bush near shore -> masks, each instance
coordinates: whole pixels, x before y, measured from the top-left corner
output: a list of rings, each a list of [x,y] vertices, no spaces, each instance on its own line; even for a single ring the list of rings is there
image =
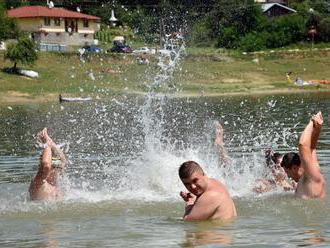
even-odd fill
[[[264,93],[271,94],[276,92],[297,91],[330,91],[330,85],[316,85],[300,87],[288,82],[286,78],[286,73],[291,70],[293,81],[296,76],[306,80],[320,80],[325,79],[330,80],[330,73],[328,69],[330,65],[330,49],[309,50],[281,50],[253,53],[241,53],[220,49],[202,48],[188,48],[186,56],[178,67],[173,76],[165,85],[161,85],[155,90],[161,92],[177,92],[182,95],[198,95],[245,94]],[[26,68],[39,72],[40,77],[36,79],[7,74],[4,69],[0,73],[0,94],[4,96],[13,92],[19,92],[29,97],[43,97],[52,94],[54,99],[59,93],[77,96],[83,96],[88,95],[104,97],[108,95],[126,93],[143,93],[148,91],[154,77],[160,71],[156,58],[151,58],[151,62],[148,66],[136,64],[136,57],[131,54],[106,54],[88,55],[83,63],[77,54],[47,53],[39,53],[39,58],[35,65]],[[10,67],[11,63],[0,59],[0,68]]]

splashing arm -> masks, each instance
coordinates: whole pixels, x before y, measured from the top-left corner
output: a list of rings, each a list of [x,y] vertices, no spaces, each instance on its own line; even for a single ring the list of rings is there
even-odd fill
[[[220,164],[223,164],[226,168],[230,163],[230,158],[224,144],[223,134],[224,134],[223,128],[221,124],[217,121],[216,121],[214,125],[215,127],[215,139],[214,144],[218,151],[220,160]]]

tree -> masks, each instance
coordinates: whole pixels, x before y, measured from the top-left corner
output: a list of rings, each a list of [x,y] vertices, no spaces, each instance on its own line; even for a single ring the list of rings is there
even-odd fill
[[[34,41],[27,37],[22,37],[20,38],[19,38],[17,43],[12,43],[8,45],[7,50],[5,53],[4,58],[8,59],[14,63],[14,65],[12,69],[14,72],[17,70],[17,63],[28,64],[33,64],[37,59],[37,54],[35,49],[35,45]]]
[[[27,2],[29,1],[19,0],[6,0],[4,1],[7,9],[16,8],[22,6],[30,4]]]
[[[330,17],[329,17],[322,19],[319,25],[319,33],[318,35],[322,41],[327,42],[329,42],[330,40]]]
[[[7,40],[5,39],[17,38],[19,34],[19,31],[17,26],[15,22],[5,16],[5,10],[4,3],[1,3],[0,1],[0,41]]]
[[[189,40],[194,44],[198,46],[203,46],[208,45],[211,43],[212,37],[210,23],[207,17],[206,17],[197,22],[196,21],[191,30],[190,37],[190,39]]]

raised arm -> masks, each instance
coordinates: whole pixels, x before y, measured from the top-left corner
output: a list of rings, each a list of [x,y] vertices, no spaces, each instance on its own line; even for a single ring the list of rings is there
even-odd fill
[[[323,122],[323,118],[321,112],[319,112],[315,115],[314,115],[305,128],[300,137],[299,142],[299,152],[301,160],[302,165],[304,169],[304,176],[309,178],[317,182],[321,180],[322,178],[316,153],[316,146],[318,141],[322,126]]]
[[[224,133],[222,125],[217,121],[216,121],[214,125],[215,127],[215,140],[214,142],[215,146],[218,150],[219,154],[220,164],[223,164],[225,167],[229,165],[230,163],[230,158],[224,144],[223,135]]]

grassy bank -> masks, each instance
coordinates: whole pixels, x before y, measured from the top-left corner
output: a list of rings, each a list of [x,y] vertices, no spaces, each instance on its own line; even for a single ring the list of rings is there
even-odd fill
[[[271,93],[293,91],[330,91],[330,85],[317,85],[300,87],[288,82],[286,78],[286,72],[292,71],[292,79],[298,76],[304,80],[313,80],[330,79],[330,73],[328,69],[330,65],[330,51],[326,49],[310,50],[280,50],[249,54],[230,52],[219,49],[195,49],[187,49],[187,54],[180,66],[166,86],[162,86],[158,91],[166,91],[170,88],[175,89],[180,89],[181,94],[192,95],[201,95],[240,94]],[[77,54],[39,53],[39,58],[34,66],[25,66],[24,68],[37,71],[41,75],[37,80],[10,74],[0,71],[0,101],[5,102],[12,98],[31,100],[54,100],[60,93],[73,96],[82,96],[89,95],[105,97],[109,94],[113,94],[125,92],[146,92],[150,83],[159,70],[156,59],[151,58],[151,62],[149,66],[138,65],[134,56],[130,55],[115,55],[105,54],[86,57],[85,62],[81,62]],[[10,67],[12,63],[8,61],[0,60],[0,68]]]

